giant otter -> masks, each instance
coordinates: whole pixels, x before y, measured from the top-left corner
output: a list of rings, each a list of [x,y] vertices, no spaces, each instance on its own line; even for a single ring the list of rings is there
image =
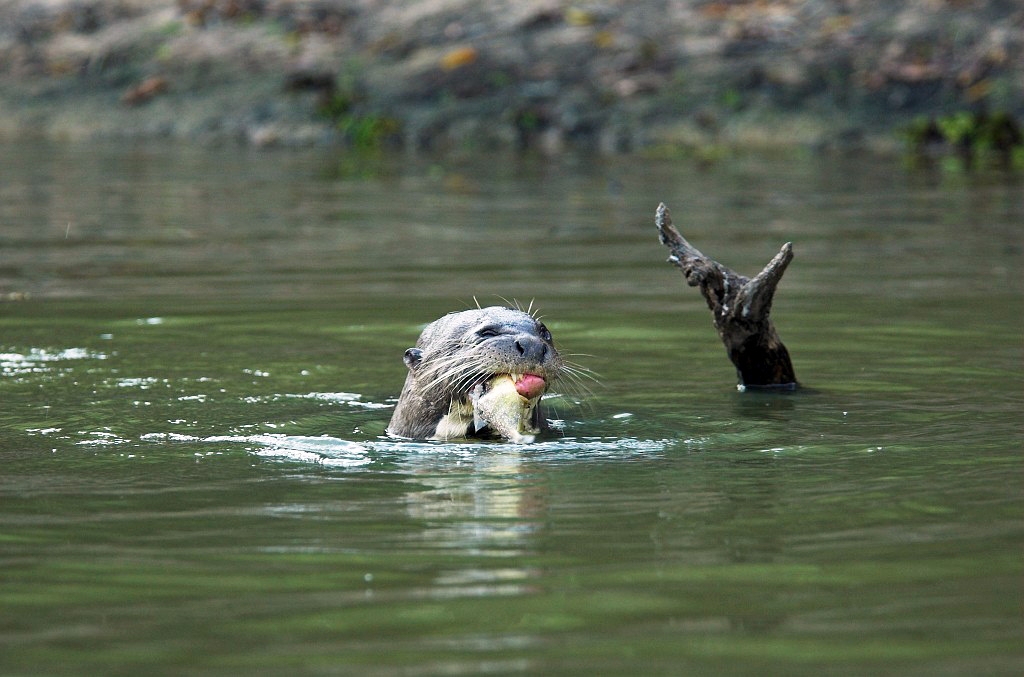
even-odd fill
[[[451,313],[427,325],[413,348],[405,350],[404,361],[408,369],[407,378],[387,430],[390,435],[407,438],[444,440],[469,437],[502,437],[515,442],[529,442],[545,423],[538,403],[547,388],[566,368],[546,327],[531,314],[516,309],[494,306]]]

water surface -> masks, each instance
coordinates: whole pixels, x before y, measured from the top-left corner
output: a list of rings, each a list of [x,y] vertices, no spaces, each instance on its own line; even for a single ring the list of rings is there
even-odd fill
[[[0,532],[0,671],[9,674],[883,674],[1018,674],[1021,663],[1021,225],[1021,179],[1001,174],[930,174],[881,159],[736,157],[712,166],[628,158],[350,158],[333,153],[27,142],[4,145],[0,182]],[[601,376],[588,390],[557,383],[547,405],[557,431],[533,445],[399,442],[382,435],[405,374],[401,356],[424,323],[474,301],[535,301],[561,350]],[[740,393],[700,297],[665,260],[652,223],[658,201],[667,202],[681,231],[702,251],[751,275],[789,240],[797,254],[777,294],[774,317],[806,389],[790,394]]]

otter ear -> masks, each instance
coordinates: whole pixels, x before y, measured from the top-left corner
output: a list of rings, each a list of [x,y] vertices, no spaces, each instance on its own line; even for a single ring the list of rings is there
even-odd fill
[[[405,351],[403,359],[406,366],[411,370],[415,369],[419,364],[422,359],[422,350],[415,348],[410,348]]]

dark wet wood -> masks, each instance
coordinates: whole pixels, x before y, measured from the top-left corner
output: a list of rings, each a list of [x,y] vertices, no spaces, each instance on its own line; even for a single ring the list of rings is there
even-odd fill
[[[798,385],[789,355],[769,317],[775,290],[793,256],[791,243],[785,243],[779,253],[752,279],[738,274],[704,255],[690,244],[673,226],[668,208],[663,203],[658,206],[655,220],[661,242],[672,251],[668,261],[680,269],[690,286],[699,287],[713,315],[714,325],[737,371],[740,387],[795,389]]]

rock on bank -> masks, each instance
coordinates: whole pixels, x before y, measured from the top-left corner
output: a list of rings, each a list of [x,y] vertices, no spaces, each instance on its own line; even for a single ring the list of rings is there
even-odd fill
[[[391,144],[418,149],[536,147],[552,152],[571,147],[616,152],[663,144],[863,145],[890,138],[914,117],[985,108],[1024,117],[1024,7],[1005,0],[888,2],[884,0],[605,0],[593,3],[540,0],[11,0],[0,0],[0,137],[30,133],[53,137],[167,137],[205,140],[239,139],[252,144]]]

